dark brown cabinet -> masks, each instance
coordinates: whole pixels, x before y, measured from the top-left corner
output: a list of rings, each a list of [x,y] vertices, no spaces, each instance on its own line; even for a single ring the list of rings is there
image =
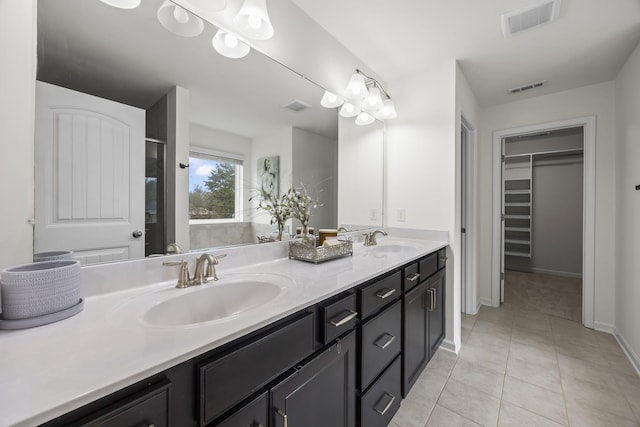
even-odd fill
[[[271,389],[272,418],[274,427],[355,427],[355,390],[356,348],[355,333],[353,332],[323,351],[307,363],[296,368],[293,373]]]
[[[404,340],[402,356],[403,363],[402,394],[405,397],[431,358],[435,353],[443,340],[445,335],[445,281],[446,271],[444,262],[441,263],[442,269],[438,270],[439,255],[435,253],[426,257],[419,262],[420,277],[422,282],[404,295],[403,336]]]
[[[268,427],[268,393],[265,391],[257,397],[245,404],[228,418],[212,425],[216,427]]]

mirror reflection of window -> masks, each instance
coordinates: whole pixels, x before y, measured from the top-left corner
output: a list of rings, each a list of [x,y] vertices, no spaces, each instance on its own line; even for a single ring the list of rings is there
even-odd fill
[[[242,221],[242,193],[241,182],[243,161],[231,154],[221,153],[215,153],[200,149],[191,149],[189,160],[189,213],[190,223],[237,222]]]

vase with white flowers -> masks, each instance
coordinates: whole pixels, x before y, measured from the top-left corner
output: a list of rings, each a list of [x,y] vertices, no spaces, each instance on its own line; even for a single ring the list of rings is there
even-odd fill
[[[280,197],[261,187],[256,196],[250,198],[249,200],[257,199],[258,203],[257,210],[263,210],[270,214],[270,224],[275,224],[277,227],[277,239],[279,242],[282,238],[286,221],[292,217],[292,211],[288,195],[289,191]]]
[[[322,205],[317,200],[310,196],[307,188],[303,183],[301,186],[296,188],[290,188],[284,196],[287,199],[292,217],[298,220],[301,224],[303,237],[307,237],[310,218],[312,210]]]

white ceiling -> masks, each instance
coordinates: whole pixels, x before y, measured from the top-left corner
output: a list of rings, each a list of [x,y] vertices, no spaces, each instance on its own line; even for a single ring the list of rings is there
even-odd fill
[[[615,79],[619,70],[640,40],[640,0],[562,0],[559,17],[556,22],[505,39],[501,33],[500,14],[537,2],[534,0],[291,0],[390,84],[389,88],[393,96],[393,83],[444,61],[453,59],[458,60],[481,106],[488,106]],[[520,94],[508,95],[506,89],[546,79],[547,86]]]

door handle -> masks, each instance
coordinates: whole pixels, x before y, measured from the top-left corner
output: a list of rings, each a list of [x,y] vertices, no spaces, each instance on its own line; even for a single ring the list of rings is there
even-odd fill
[[[429,288],[431,289],[427,289],[426,293],[427,293],[429,302],[427,306],[427,310],[429,311],[433,311],[434,307],[433,302],[434,302],[433,295],[433,288]]]
[[[396,338],[395,336],[388,333],[384,333],[383,336],[378,339],[374,344],[376,346],[380,348],[380,349],[384,349],[388,347],[395,339]],[[381,344],[382,338],[386,338],[384,337],[390,337],[387,339],[382,343]]]
[[[284,422],[283,427],[288,427],[288,419],[287,414],[283,412],[279,409],[278,410],[277,408],[276,413],[282,417]]]
[[[392,295],[392,294],[396,292],[396,289],[394,288],[389,288],[387,289],[383,289],[379,291],[376,294],[377,297],[381,299],[385,299]]]
[[[375,410],[378,414],[383,415],[387,412],[394,402],[396,398],[396,397],[386,392],[385,392],[383,396],[378,403],[375,408]],[[387,402],[383,404],[384,400],[387,400]]]
[[[342,313],[346,313],[346,315],[338,320],[334,319],[336,318],[330,320],[330,322],[333,326],[338,327],[339,327],[345,324],[356,317],[359,314],[355,311],[351,310],[347,310],[347,311]]]
[[[419,280],[420,275],[419,273],[415,273],[415,274],[408,278],[406,279],[409,280],[411,282],[413,282],[417,280],[418,278]]]
[[[132,237],[137,238],[138,238],[142,237],[143,233],[142,231],[138,230],[134,230],[132,233]]]

